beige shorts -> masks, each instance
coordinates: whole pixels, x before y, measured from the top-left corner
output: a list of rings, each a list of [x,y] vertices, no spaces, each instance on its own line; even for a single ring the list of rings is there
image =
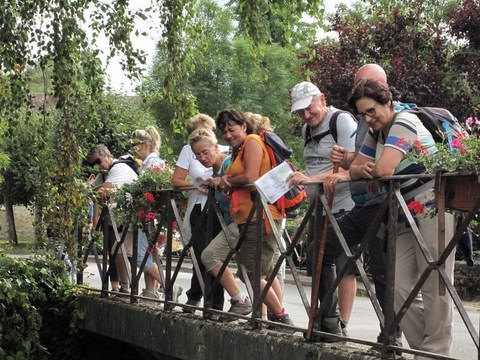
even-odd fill
[[[133,231],[128,231],[126,235],[123,243],[123,247],[125,250],[127,256],[129,257],[133,256]],[[114,253],[119,244],[119,242],[115,242],[114,246],[112,246],[112,254]],[[120,240],[123,233],[119,232]],[[118,249],[118,254],[120,253],[121,249]]]

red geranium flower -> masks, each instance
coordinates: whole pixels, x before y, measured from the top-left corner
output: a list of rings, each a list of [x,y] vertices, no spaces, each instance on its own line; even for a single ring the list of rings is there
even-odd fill
[[[144,198],[148,201],[153,203],[155,201],[155,197],[153,193],[149,192],[147,192],[144,194]]]
[[[423,204],[418,201],[412,200],[408,205],[408,209],[414,213],[415,215],[419,215],[424,214],[425,210],[425,208],[424,204]]]

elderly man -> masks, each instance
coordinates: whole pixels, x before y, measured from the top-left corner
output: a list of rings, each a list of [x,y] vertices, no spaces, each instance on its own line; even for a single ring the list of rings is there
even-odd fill
[[[89,162],[93,165],[98,165],[106,174],[102,173],[98,175],[91,185],[98,193],[101,199],[105,200],[108,196],[108,192],[115,188],[120,188],[124,185],[133,182],[137,177],[136,173],[127,163],[114,159],[111,153],[105,145],[99,144],[92,148],[88,155]],[[112,291],[119,291],[123,293],[129,293],[129,287],[128,268],[129,264],[125,264],[119,251],[114,262],[117,263],[111,273],[111,277]],[[110,254],[114,252],[115,238],[113,227],[109,226],[108,246]],[[131,233],[125,238],[124,245],[128,257],[131,257],[133,252],[132,245],[132,238]]]
[[[323,181],[328,178],[330,182],[334,183],[339,179],[348,179],[348,172],[341,168],[337,174],[333,174],[334,164],[330,161],[329,156],[333,146],[337,144],[353,154],[355,147],[355,136],[357,125],[353,116],[347,112],[338,110],[332,106],[327,106],[325,96],[313,83],[304,81],[296,85],[291,92],[292,107],[290,112],[296,112],[305,123],[302,130],[305,142],[304,157],[306,164],[306,172],[294,172],[289,176],[290,184],[295,185],[307,182]],[[340,314],[337,308],[337,297],[335,293],[332,299],[325,299],[324,296],[329,286],[335,279],[335,256],[326,256],[323,261],[320,292],[319,297],[321,301],[327,301],[328,305],[321,318],[321,323],[316,325],[318,330],[338,335],[346,334],[346,325],[349,320],[356,293],[356,281],[354,267],[343,279],[339,286]],[[354,206],[347,183],[338,184],[333,200],[332,212],[338,220]],[[321,226],[315,230],[312,218],[309,223],[307,257],[310,264],[314,264],[314,233],[320,234]],[[306,189],[309,197],[313,199],[315,195],[315,185],[307,185]],[[338,267],[347,259],[343,256],[339,259]]]

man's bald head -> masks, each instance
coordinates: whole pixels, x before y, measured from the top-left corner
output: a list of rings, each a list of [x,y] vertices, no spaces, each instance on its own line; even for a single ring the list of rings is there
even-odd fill
[[[387,77],[385,72],[383,68],[376,64],[366,64],[359,68],[355,75],[354,84],[355,84],[360,80],[364,78],[370,80],[379,82],[383,84],[387,84]]]

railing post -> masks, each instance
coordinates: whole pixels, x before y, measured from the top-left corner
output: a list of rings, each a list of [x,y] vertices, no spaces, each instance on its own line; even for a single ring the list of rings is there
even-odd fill
[[[387,268],[388,270],[385,275],[386,288],[385,291],[385,323],[384,334],[386,335],[384,339],[384,345],[394,344],[396,340],[395,327],[394,292],[395,284],[396,242],[398,223],[398,204],[395,197],[393,195],[393,188],[398,187],[398,183],[390,179],[389,184],[389,193],[388,197],[389,205],[389,215],[387,245]],[[395,356],[395,352],[387,352],[384,346],[382,353],[383,355],[388,357]]]

